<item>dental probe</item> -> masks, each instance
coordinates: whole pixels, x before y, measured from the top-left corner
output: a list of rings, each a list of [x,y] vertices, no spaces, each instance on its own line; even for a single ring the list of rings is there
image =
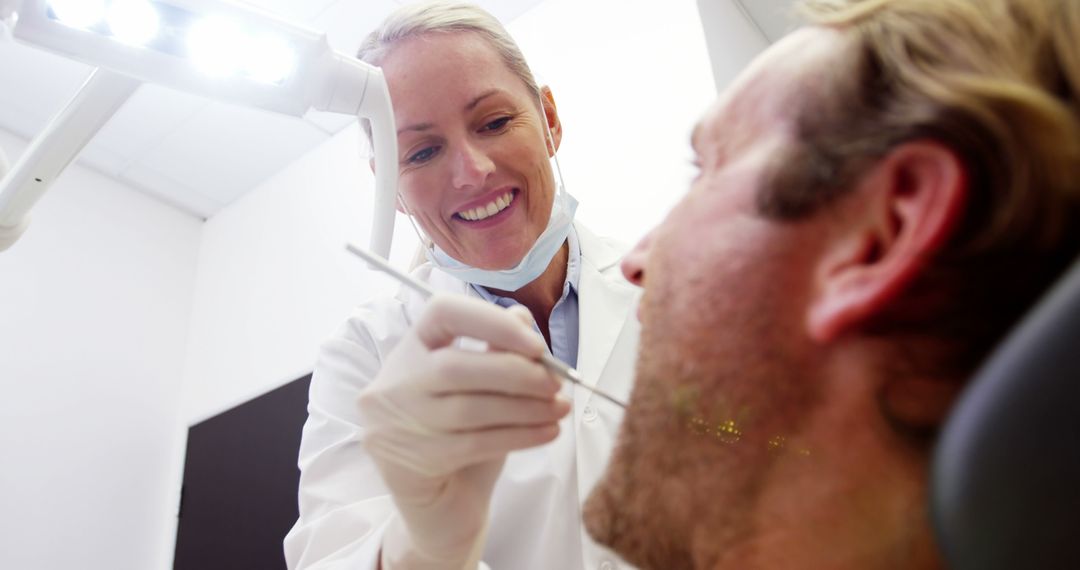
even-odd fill
[[[363,259],[372,268],[383,272],[393,277],[403,284],[411,288],[422,296],[426,301],[436,294],[430,287],[407,274],[398,270],[381,258],[351,243],[347,243],[345,247],[347,251]],[[586,389],[618,406],[625,409],[626,404],[598,389],[583,382],[579,373],[574,369],[545,352],[539,360],[547,368],[570,382]]]

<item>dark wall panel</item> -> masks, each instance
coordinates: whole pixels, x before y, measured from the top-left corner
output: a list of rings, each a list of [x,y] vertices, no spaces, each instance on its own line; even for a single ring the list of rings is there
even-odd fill
[[[299,472],[296,463],[311,376],[308,375],[189,428],[182,497],[174,566],[176,570],[258,569],[263,570],[285,569],[281,542],[298,516],[297,495]]]

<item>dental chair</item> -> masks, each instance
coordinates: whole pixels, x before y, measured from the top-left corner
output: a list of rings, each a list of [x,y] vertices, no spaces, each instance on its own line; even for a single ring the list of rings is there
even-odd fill
[[[1080,569],[1080,262],[1076,262],[1009,335],[980,370],[955,407],[942,432],[935,452],[931,474],[931,511],[935,531],[949,569],[958,570]]]

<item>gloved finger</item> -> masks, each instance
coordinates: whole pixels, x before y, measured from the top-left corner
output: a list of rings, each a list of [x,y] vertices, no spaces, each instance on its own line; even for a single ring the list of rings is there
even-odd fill
[[[561,387],[561,381],[539,363],[518,354],[506,352],[476,352],[444,347],[431,354],[431,371],[423,382],[422,389],[433,395],[442,396],[463,392],[480,392],[546,399],[550,399]]]
[[[381,462],[391,463],[410,472],[428,477],[444,476],[471,465],[504,457],[510,452],[545,444],[555,439],[559,433],[559,423],[541,425],[497,428],[486,430],[443,435],[424,439],[416,438],[396,441],[385,437],[365,439],[364,444],[366,449]]]
[[[437,430],[451,432],[464,432],[506,427],[525,427],[558,422],[562,418],[571,410],[570,402],[561,397],[545,400],[490,394],[456,394],[436,399],[425,413],[425,424]]]
[[[491,428],[486,430],[462,432],[439,432],[424,436],[395,429],[366,430],[361,437],[361,443],[375,461],[386,469],[385,464],[392,464],[411,473],[428,477],[436,477],[448,475],[470,465],[504,457],[509,452],[543,444],[552,441],[559,433],[559,423],[547,423],[535,425]]]
[[[418,320],[414,330],[426,347],[433,349],[449,346],[458,337],[468,337],[487,342],[494,349],[515,352],[531,358],[539,358],[546,350],[543,340],[536,335],[531,327],[501,307],[480,300],[462,296],[436,295],[431,299]]]
[[[480,431],[464,432],[445,438],[442,444],[449,457],[460,458],[460,466],[503,457],[507,453],[548,443],[558,436],[560,430],[558,422],[532,426],[501,427]]]
[[[505,310],[517,318],[518,318],[526,325],[531,328],[534,323],[534,319],[530,311],[523,305],[517,304],[519,305],[513,305],[506,309]]]

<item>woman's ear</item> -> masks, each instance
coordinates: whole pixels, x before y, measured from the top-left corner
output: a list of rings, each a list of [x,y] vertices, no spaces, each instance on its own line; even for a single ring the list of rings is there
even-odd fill
[[[550,131],[551,139],[548,143],[549,156],[554,155],[561,143],[562,132],[561,121],[558,114],[554,98],[551,89],[546,85],[541,88],[541,100],[543,107],[546,122],[546,126]],[[548,141],[548,135],[545,130],[544,137]]]
[[[965,165],[951,149],[934,141],[915,141],[898,146],[869,168],[858,180],[843,215],[836,218],[835,236],[816,271],[817,282],[805,324],[810,338],[825,343],[865,324],[889,308],[924,270],[926,262],[940,251],[957,226],[966,203],[968,181]]]

